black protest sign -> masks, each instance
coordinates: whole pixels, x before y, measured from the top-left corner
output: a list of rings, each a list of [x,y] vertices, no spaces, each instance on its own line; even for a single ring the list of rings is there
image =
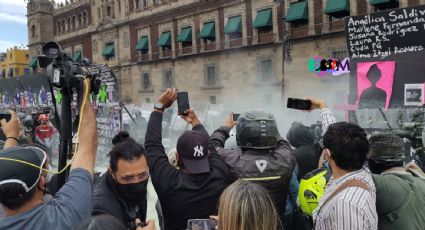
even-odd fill
[[[116,78],[113,72],[105,65],[98,65],[88,68],[89,73],[93,74],[98,73],[98,77],[101,81],[101,86],[98,94],[92,99],[96,114],[98,126],[98,151],[96,163],[96,169],[100,171],[107,169],[109,165],[108,154],[112,147],[112,139],[121,129],[121,108],[119,102],[119,86]]]
[[[405,84],[425,84],[425,5],[420,6],[396,9],[359,16],[350,17],[346,19],[346,37],[350,60],[350,104],[358,104],[360,109],[365,108],[388,108],[405,107],[404,101],[405,89]],[[371,93],[371,91],[386,91],[386,98],[383,102],[382,97],[376,97],[377,93]],[[361,99],[369,98],[366,103],[362,103]],[[374,99],[381,98],[379,103]]]
[[[378,58],[383,59],[390,56],[404,53],[422,51],[425,49],[425,5],[422,6],[399,9],[375,13],[362,16],[349,17],[346,21],[346,29],[348,49],[351,58]]]

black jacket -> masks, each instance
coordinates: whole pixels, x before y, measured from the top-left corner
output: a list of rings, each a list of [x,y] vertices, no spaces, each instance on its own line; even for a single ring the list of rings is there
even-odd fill
[[[122,222],[125,226],[129,226],[130,223],[134,222],[136,218],[138,218],[145,223],[146,217],[147,203],[146,196],[141,198],[141,202],[140,208],[137,212],[132,208],[128,208],[124,201],[122,200],[115,189],[114,182],[108,171],[100,177],[96,183],[94,188],[93,207],[93,215],[109,214],[113,216]]]
[[[314,137],[309,127],[300,124],[298,125],[292,125],[287,134],[287,140],[295,149],[293,153],[296,159],[298,166],[298,171],[297,178],[299,182],[303,176],[308,173],[318,168],[318,164],[321,153],[320,147],[318,145],[315,141]]]
[[[292,150],[289,144],[284,139],[279,140],[276,148],[267,150],[246,149],[244,150],[238,149],[234,150],[224,149],[224,144],[227,138],[229,138],[229,128],[222,127],[218,129],[211,135],[210,142],[210,152],[216,152],[231,168],[232,175],[238,178],[252,181],[265,187],[269,192],[275,204],[280,217],[283,217],[285,210],[287,196],[289,188],[290,179],[295,166],[295,159],[292,154]]]
[[[219,198],[222,192],[227,186],[233,182],[230,177],[230,173],[228,167],[220,157],[214,154],[209,158],[210,169],[210,173],[196,174],[188,174],[173,167],[169,162],[162,143],[162,113],[157,112],[153,112],[150,117],[148,124],[145,140],[145,145],[151,178],[161,204],[164,221],[164,226],[166,230],[182,230],[187,228],[187,221],[190,219],[208,219],[210,215],[217,214],[217,207]],[[207,132],[202,125],[197,125],[192,129],[203,132]]]

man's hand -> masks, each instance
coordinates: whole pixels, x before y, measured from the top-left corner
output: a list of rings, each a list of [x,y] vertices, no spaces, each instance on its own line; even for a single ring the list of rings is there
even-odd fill
[[[186,114],[188,115],[181,115],[179,116],[183,119],[193,127],[199,124],[201,124],[201,123],[198,118],[196,114],[193,110],[190,109],[186,111]]]
[[[148,224],[144,227],[137,227],[137,229],[135,230],[154,230],[156,229],[155,225],[155,221],[153,220],[148,220],[146,224]],[[138,219],[136,219],[135,223],[136,221],[136,224],[138,224],[142,222]]]
[[[322,109],[327,108],[327,106],[325,102],[323,100],[311,97],[307,97],[306,99],[311,101],[311,107],[309,111],[311,111],[317,109]]]
[[[233,113],[230,113],[228,117],[225,119],[224,126],[230,129],[232,129],[235,125],[237,123],[233,121]]]
[[[177,94],[176,89],[173,88],[173,89],[168,88],[159,98],[158,101],[160,103],[165,107],[163,108],[168,108],[173,104],[177,97]]]
[[[11,119],[7,123],[5,119],[0,120],[1,126],[6,137],[6,138],[9,137],[19,138],[20,128],[20,122],[15,112],[10,110],[11,111],[7,111],[11,114]]]

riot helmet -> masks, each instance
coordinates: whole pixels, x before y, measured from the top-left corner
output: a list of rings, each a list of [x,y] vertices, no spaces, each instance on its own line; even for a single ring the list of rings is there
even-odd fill
[[[277,128],[276,121],[273,115],[263,110],[252,110],[244,112],[240,115],[237,121],[236,130],[236,140],[237,144],[240,148],[257,149],[271,149],[276,147],[278,141],[281,137]]]

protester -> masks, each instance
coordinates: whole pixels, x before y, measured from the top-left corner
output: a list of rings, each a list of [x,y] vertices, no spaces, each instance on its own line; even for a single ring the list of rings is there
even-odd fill
[[[376,190],[372,178],[371,173],[363,167],[368,153],[369,147],[366,133],[362,128],[355,124],[344,122],[340,122],[329,125],[323,139],[324,148],[323,153],[323,160],[328,161],[332,172],[332,176],[326,187],[324,196],[320,199],[319,205],[313,214],[315,229],[320,230],[324,229],[329,230],[352,229],[377,229],[378,218],[375,206],[376,198],[375,194]]]
[[[405,158],[403,147],[403,143],[400,137],[394,134],[387,134],[383,133],[371,136],[369,140],[370,146],[368,161],[369,168],[373,173],[381,175],[373,175],[376,188],[376,207],[379,219],[378,222],[378,229],[383,230],[415,230],[424,228],[425,212],[425,180],[419,177],[414,176],[403,167]]]
[[[316,138],[311,127],[308,127],[299,122],[293,122],[286,136],[288,142],[296,149],[293,151],[297,162],[298,167],[298,171],[297,178],[299,182],[305,174],[316,169],[322,152],[322,150],[319,145],[318,142],[320,138]],[[312,104],[310,112],[316,109],[320,109],[320,115],[322,126],[323,133],[325,132],[330,124],[335,123],[336,119],[332,113],[327,107],[326,103],[322,100],[313,98],[308,98]]]
[[[0,149],[5,149],[11,147],[17,146],[18,144],[18,139],[20,127],[20,122],[14,111],[8,111],[11,115],[11,120],[7,123],[5,119],[0,120],[1,129],[0,132]],[[0,220],[1,220],[6,217],[5,216],[2,203],[1,205],[0,203]]]
[[[225,189],[220,198],[219,205],[218,217],[211,216],[211,218],[218,220],[218,230],[273,230],[277,229],[279,220],[274,204],[267,191],[262,186],[243,180],[238,180],[227,188]]]
[[[238,178],[254,182],[264,186],[269,192],[273,200],[279,215],[281,221],[284,217],[286,201],[289,189],[290,180],[296,163],[289,143],[282,139],[277,128],[275,119],[272,114],[262,110],[253,110],[242,113],[238,118],[236,128],[236,137],[238,148],[234,150],[230,149],[224,149],[225,142],[229,137],[229,132],[235,124],[231,115],[227,118],[224,125],[218,129],[211,135],[210,146],[210,152],[216,152],[229,166],[233,174]]]
[[[80,145],[72,164],[68,180],[51,201],[44,203],[44,199],[45,187],[50,175],[39,168],[48,169],[47,154],[39,148],[33,147],[11,147],[8,142],[13,141],[15,146],[17,141],[13,138],[9,138],[6,144],[8,148],[0,152],[1,157],[4,157],[0,161],[0,202],[4,207],[5,213],[7,217],[0,222],[0,229],[10,230],[19,229],[73,229],[80,224],[83,219],[90,217],[92,206],[92,178],[97,146],[97,129],[96,118],[90,102],[86,98],[87,102],[82,113],[82,128],[79,133],[80,141]],[[7,137],[17,137],[13,135],[19,134],[19,125],[17,125],[16,117],[12,112],[12,120],[8,123],[1,121],[2,127]],[[7,160],[5,158],[16,159],[33,164],[40,168],[33,167],[19,162]]]
[[[194,128],[192,130],[184,132],[179,138],[177,142],[177,154],[176,154],[179,170],[169,163],[162,141],[162,123],[164,110],[170,107],[176,99],[176,89],[167,89],[159,98],[154,110],[150,116],[145,140],[145,144],[150,172],[153,184],[158,195],[162,209],[164,220],[164,228],[167,230],[179,230],[186,229],[188,220],[191,219],[206,219],[211,215],[216,213],[217,202],[222,192],[232,181],[229,170],[226,164],[222,161],[218,155],[212,154],[209,158],[208,149],[208,145],[209,135],[197,117],[193,110],[188,110],[186,115],[181,116]]]
[[[121,221],[110,215],[98,215],[87,219],[81,223],[81,225],[75,230],[127,230],[127,228],[123,225]],[[138,226],[136,230],[155,230],[155,224],[152,222],[148,222],[148,226],[142,227]]]
[[[37,143],[44,145],[50,149],[50,152],[52,152],[53,143],[54,139],[54,135],[58,132],[56,130],[50,122],[47,114],[40,114],[38,120],[40,124],[40,125],[35,128],[35,134],[34,132],[36,144]]]
[[[136,218],[145,223],[146,218],[147,204],[147,188],[149,176],[148,166],[144,148],[129,136],[129,132],[123,131],[115,136],[111,142],[115,145],[109,154],[110,160],[110,165],[108,171],[103,174],[96,183],[94,190],[94,202],[93,215],[105,214],[109,214],[113,216],[123,223],[128,229],[136,229]]]

